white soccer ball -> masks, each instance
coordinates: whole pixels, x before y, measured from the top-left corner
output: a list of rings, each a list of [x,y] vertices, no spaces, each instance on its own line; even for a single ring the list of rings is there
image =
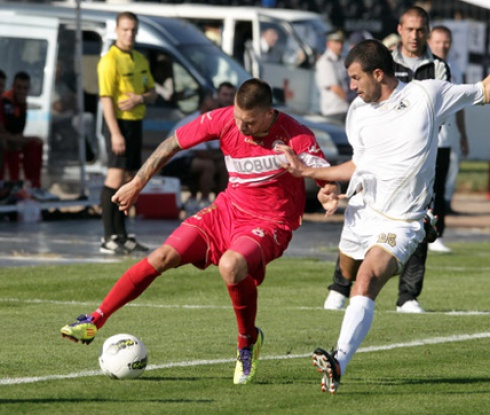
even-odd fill
[[[131,379],[141,376],[145,370],[148,360],[146,347],[140,339],[130,334],[117,334],[104,341],[99,357],[99,364],[104,374],[113,379]]]

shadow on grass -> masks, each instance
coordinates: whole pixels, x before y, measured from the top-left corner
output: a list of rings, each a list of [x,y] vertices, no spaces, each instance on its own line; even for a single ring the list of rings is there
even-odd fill
[[[485,384],[490,383],[490,377],[482,377],[470,378],[466,377],[452,378],[447,378],[443,377],[437,378],[432,377],[428,378],[421,378],[417,379],[413,378],[387,377],[377,379],[367,383],[366,380],[361,378],[352,378],[351,376],[350,381],[353,384],[377,385],[394,386],[426,385],[441,385],[445,384],[452,385]],[[341,385],[348,385],[349,382],[343,383],[342,381]]]
[[[0,404],[24,404],[28,403],[35,404],[67,403],[75,403],[73,402],[82,403],[84,402],[89,403],[132,403],[130,402],[139,403],[181,403],[185,404],[194,403],[213,403],[215,400],[207,399],[151,399],[147,400],[141,399],[116,399],[88,398],[84,399],[76,398],[71,399],[65,398],[55,399],[57,398],[46,398],[34,399],[30,398],[22,399],[0,399]]]

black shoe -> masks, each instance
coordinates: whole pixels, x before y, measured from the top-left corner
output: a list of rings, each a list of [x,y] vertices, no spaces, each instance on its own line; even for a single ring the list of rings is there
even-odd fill
[[[126,240],[123,245],[124,249],[126,249],[129,253],[136,252],[148,252],[149,248],[137,242],[136,239],[135,235],[128,235],[127,239]]]
[[[99,250],[102,253],[116,255],[127,255],[129,252],[125,247],[121,240],[121,238],[117,235],[112,235],[108,241],[104,238],[101,239],[101,246]]]

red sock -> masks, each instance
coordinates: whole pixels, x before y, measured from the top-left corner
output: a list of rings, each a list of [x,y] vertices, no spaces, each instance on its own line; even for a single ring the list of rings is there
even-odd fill
[[[258,333],[255,325],[255,321],[257,310],[257,289],[253,279],[249,274],[244,280],[236,284],[227,285],[227,286],[236,316],[238,328],[238,348],[245,348],[252,345],[256,342]]]
[[[149,263],[147,258],[145,258],[129,268],[116,283],[107,295],[98,309],[91,314],[94,323],[99,330],[110,316],[120,308],[129,302],[141,295],[160,273],[154,269],[152,265]]]
[[[28,180],[30,180],[32,188],[41,188],[41,174],[42,166],[43,146],[42,142],[31,138],[31,140],[24,146],[23,151],[23,166],[25,178]]]

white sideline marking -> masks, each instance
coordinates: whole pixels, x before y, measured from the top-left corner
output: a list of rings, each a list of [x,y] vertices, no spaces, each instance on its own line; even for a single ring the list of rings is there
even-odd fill
[[[42,304],[86,306],[97,307],[99,303],[71,301],[44,300],[42,299],[22,299],[16,298],[0,297],[0,302],[17,302],[31,304]],[[200,305],[196,305],[155,304],[154,304],[129,303],[124,306],[127,307],[139,307],[156,308],[173,309],[177,308],[186,309],[228,309],[233,307],[231,306]]]
[[[464,335],[457,335],[445,337],[438,337],[416,340],[405,343],[395,343],[390,345],[365,347],[358,350],[358,353],[365,353],[382,351],[426,345],[431,345],[472,340],[479,339],[490,338],[490,332],[479,333]],[[85,377],[102,375],[102,371],[85,371],[64,375],[55,375],[35,377],[15,378],[10,378],[0,379],[0,385],[12,385],[38,382],[56,380]],[[213,360],[201,360],[177,362],[155,365],[149,365],[146,370],[153,370],[180,367],[188,367],[229,363],[236,361],[236,359],[217,359]],[[287,355],[277,356],[265,356],[260,360],[280,360],[311,357],[311,353],[306,354]]]
[[[47,257],[39,256],[22,256],[0,256],[0,260],[7,261],[25,261],[38,262],[61,263],[69,264],[86,263],[116,263],[121,261],[121,259],[104,258],[96,257],[86,257],[82,258],[76,257],[55,257],[45,256]]]
[[[45,304],[79,306],[97,307],[100,303],[92,302],[66,301],[34,299],[25,299],[5,297],[0,297],[0,302],[14,302],[32,304]],[[155,308],[170,309],[194,309],[198,310],[203,309],[228,309],[233,307],[231,306],[202,305],[194,304],[195,305],[159,304],[130,303],[125,305],[125,307]],[[462,311],[452,310],[454,311],[440,312],[426,312],[420,315],[426,316],[435,315],[463,316],[490,315],[490,311],[474,311],[470,310],[466,311]],[[323,310],[323,307],[309,307],[300,306],[296,307],[283,307],[289,309],[309,311],[312,310]],[[389,313],[396,313],[396,311],[383,311]],[[346,310],[338,310],[338,312],[343,312]]]

